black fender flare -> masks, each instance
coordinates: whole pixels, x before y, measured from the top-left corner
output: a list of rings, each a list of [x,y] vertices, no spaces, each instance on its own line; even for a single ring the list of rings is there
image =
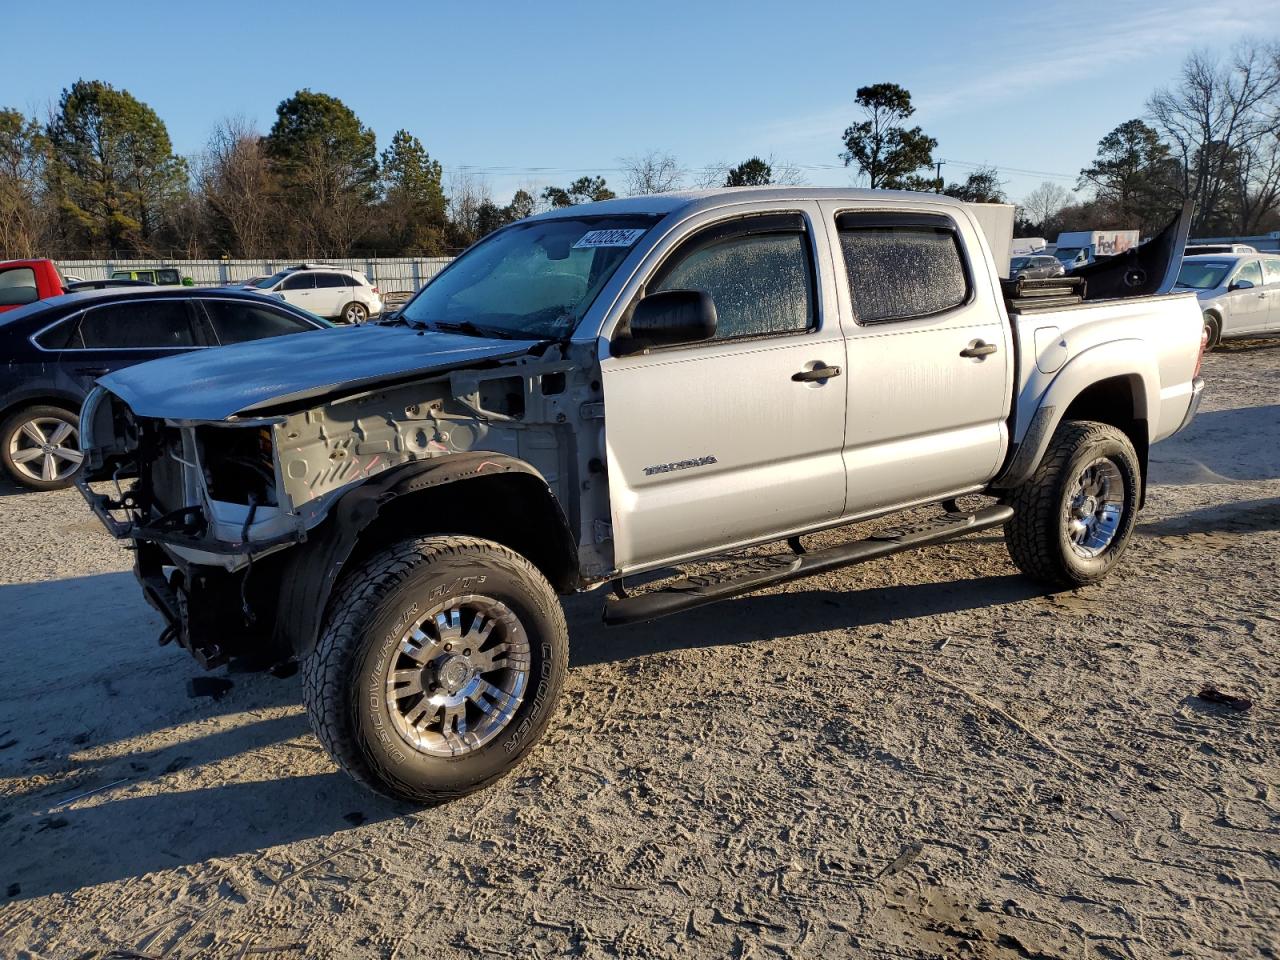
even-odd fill
[[[306,657],[315,647],[335,584],[365,530],[375,521],[384,506],[399,497],[452,483],[505,474],[525,474],[537,479],[556,509],[568,545],[576,559],[577,549],[561,506],[541,473],[529,463],[508,455],[481,451],[471,451],[401,464],[373,476],[342,493],[321,522],[309,532],[305,542],[287,552],[281,574],[278,610],[287,612],[276,617],[275,640],[283,649],[292,650],[298,658]]]

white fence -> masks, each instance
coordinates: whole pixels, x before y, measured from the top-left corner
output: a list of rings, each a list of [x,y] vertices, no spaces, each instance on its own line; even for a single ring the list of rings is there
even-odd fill
[[[124,260],[105,259],[101,260],[58,260],[58,266],[64,276],[70,275],[86,280],[108,279],[113,272],[162,268],[176,268],[183,278],[189,277],[197,286],[216,286],[242,282],[251,277],[270,275],[285,267],[298,264],[298,260],[212,260],[134,259]],[[416,292],[449,263],[452,258],[354,258],[326,260],[327,265],[361,271],[383,292]]]

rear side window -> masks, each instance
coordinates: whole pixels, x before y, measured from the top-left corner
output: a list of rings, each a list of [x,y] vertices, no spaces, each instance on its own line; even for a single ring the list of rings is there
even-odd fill
[[[1265,273],[1265,280],[1267,284],[1280,283],[1280,259],[1266,259],[1262,261]]]
[[[315,275],[315,284],[317,288],[334,288],[351,286],[349,278],[337,274],[329,273],[319,273]]]
[[[814,326],[813,274],[808,244],[801,216],[772,215],[719,225],[691,238],[660,271],[650,290],[700,289],[710,294],[717,310],[717,340],[804,332]]]
[[[315,329],[313,325],[284,312],[257,304],[213,299],[202,302],[209,315],[218,342],[223,345],[279,336]]]
[[[842,214],[838,219],[839,237],[858,322],[877,323],[926,317],[957,307],[969,298],[970,284],[955,228],[946,217],[926,215],[887,219],[882,215]]]
[[[39,298],[34,270],[29,267],[17,267],[0,272],[0,306],[17,306],[35,302]]]
[[[78,317],[73,317],[55,325],[36,337],[35,342],[42,348],[46,350],[60,350],[72,346],[79,346],[78,337]],[[76,342],[72,342],[74,337]]]
[[[94,308],[85,313],[80,323],[78,335],[68,346],[88,349],[153,348],[187,348],[195,346],[188,303],[181,300],[148,300],[112,304]]]

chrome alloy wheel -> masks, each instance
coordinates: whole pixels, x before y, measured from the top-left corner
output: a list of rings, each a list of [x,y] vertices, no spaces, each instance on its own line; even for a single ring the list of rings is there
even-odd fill
[[[83,459],[79,444],[77,428],[69,422],[55,417],[39,416],[22,423],[9,440],[9,458],[16,469],[32,479],[42,481],[59,481],[67,479],[78,469]]]
[[[1124,480],[1119,467],[1109,458],[1101,457],[1084,466],[1069,487],[1064,510],[1064,520],[1072,549],[1080,558],[1091,559],[1098,557],[1112,544],[1123,517],[1125,498]]]
[[[482,595],[462,595],[446,601],[409,626],[401,638],[396,654],[389,658],[385,682],[386,702],[394,727],[409,747],[428,755],[449,757],[462,755],[482,747],[507,727],[522,702],[529,681],[530,651],[528,637],[518,618],[504,603]]]
[[[344,318],[348,323],[357,324],[362,324],[368,319],[368,311],[361,303],[353,303],[349,304],[344,314]]]

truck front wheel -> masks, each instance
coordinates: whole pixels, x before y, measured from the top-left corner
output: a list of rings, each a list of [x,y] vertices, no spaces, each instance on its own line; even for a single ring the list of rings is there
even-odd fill
[[[1059,426],[1039,467],[1007,500],[1016,512],[1005,528],[1006,545],[1014,562],[1022,572],[1044,583],[1061,587],[1077,587],[1101,580],[1119,560],[1130,540],[1136,519],[1141,467],[1129,437],[1113,426],[1093,421],[1067,421]]]
[[[558,599],[544,576],[526,559],[499,544],[460,535],[407,540],[379,553],[344,578],[335,593],[326,625],[313,653],[303,661],[304,701],[313,729],[334,760],[355,779],[386,795],[419,803],[439,803],[484,787],[511,770],[539,738],[550,720],[567,668],[567,628]]]

